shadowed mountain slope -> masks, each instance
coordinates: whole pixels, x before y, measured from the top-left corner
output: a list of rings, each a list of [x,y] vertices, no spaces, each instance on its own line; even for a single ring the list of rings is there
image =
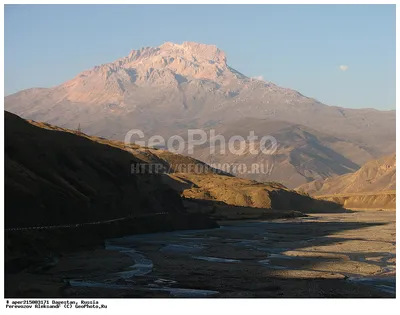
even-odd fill
[[[308,211],[312,209],[326,210],[325,205],[277,184],[260,183],[233,177],[231,174],[219,173],[197,160],[162,150],[149,149],[133,145],[127,147],[121,142],[107,140],[43,123],[25,121],[12,113],[5,112],[6,137],[5,142],[5,193],[6,201],[5,214],[7,227],[41,226],[82,223],[120,218],[132,215],[148,214],[160,212],[185,213],[180,196],[194,200],[201,200],[233,206],[267,209]],[[131,162],[138,164],[162,164],[170,174],[131,174]],[[200,165],[200,172],[193,166]]]
[[[93,141],[85,137],[66,132],[46,129],[35,126],[13,114],[5,112],[5,227],[41,226],[91,222],[125,217],[132,214],[142,214],[166,211],[178,213],[184,211],[180,197],[164,184],[161,176],[130,175],[130,163],[140,161],[126,151],[104,144]]]
[[[227,163],[245,164],[247,168],[235,174],[241,177],[263,181],[275,181],[280,182],[289,187],[293,188],[318,178],[323,179],[356,171],[363,162],[366,157],[372,158],[372,153],[361,145],[297,124],[266,119],[247,118],[216,128],[215,133],[224,135],[226,140],[224,152],[224,145],[219,141],[215,141],[215,153],[210,155],[210,147],[214,146],[211,140],[198,147],[194,146],[194,155],[197,159],[218,164]],[[263,136],[273,136],[277,142],[277,150],[272,154],[264,154],[260,149],[260,141]],[[245,149],[241,154],[236,154],[228,149],[228,143],[229,138],[238,135],[245,139]],[[250,129],[259,138],[253,142],[257,154],[251,154],[248,138]],[[263,165],[263,172],[252,171],[253,164]],[[267,149],[270,148],[270,142],[267,142]]]

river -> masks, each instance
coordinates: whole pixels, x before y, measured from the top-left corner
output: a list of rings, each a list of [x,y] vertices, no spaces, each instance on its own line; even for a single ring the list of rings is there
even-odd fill
[[[117,251],[131,258],[132,264],[123,270],[93,278],[71,279],[70,284],[75,287],[107,288],[111,290],[123,290],[144,291],[176,297],[304,297],[395,296],[395,211],[359,211],[347,213],[319,214],[299,218],[270,221],[239,221],[221,222],[221,228],[208,230],[195,230],[137,235],[107,240],[106,250]]]

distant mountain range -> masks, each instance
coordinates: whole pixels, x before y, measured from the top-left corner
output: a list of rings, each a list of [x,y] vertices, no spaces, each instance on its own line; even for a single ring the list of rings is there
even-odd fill
[[[245,137],[251,129],[258,135],[272,135],[277,141],[277,149],[273,155],[266,155],[261,152],[256,155],[250,154],[248,145],[243,154],[237,155],[226,150],[226,154],[219,154],[221,144],[216,141],[215,154],[210,154],[210,141],[207,142],[195,150],[195,157],[203,161],[217,165],[224,163],[243,164],[247,165],[247,169],[241,172],[235,173],[236,175],[260,181],[273,181],[280,182],[289,187],[295,187],[314,179],[323,179],[356,171],[365,160],[374,158],[370,151],[363,146],[307,127],[282,121],[273,121],[266,119],[247,118],[216,127],[216,134],[223,134],[227,139],[232,136],[239,135]],[[251,168],[252,163],[264,164],[264,171],[271,170],[270,174],[246,172]],[[260,146],[259,138],[254,146],[257,150]]]
[[[100,65],[79,74],[73,79],[53,88],[33,88],[5,97],[5,109],[26,118],[49,123],[63,127],[75,129],[80,125],[83,132],[105,138],[122,140],[130,129],[142,129],[146,138],[156,134],[166,137],[176,134],[184,134],[188,128],[214,128],[223,133],[236,134],[240,132],[256,129],[260,136],[272,133],[278,139],[279,149],[272,158],[276,164],[273,173],[268,177],[256,179],[281,181],[293,188],[307,182],[355,171],[368,160],[389,154],[395,150],[395,111],[381,111],[373,109],[349,109],[325,105],[296,91],[278,86],[272,83],[248,77],[235,70],[227,64],[226,54],[215,46],[189,42],[181,44],[166,43],[158,47],[148,47],[132,51],[128,56],[107,64]],[[228,156],[214,158],[228,161],[241,160],[245,163],[260,162],[261,156]],[[207,163],[210,159],[204,148],[199,148],[193,155]],[[243,177],[255,178],[252,173]]]

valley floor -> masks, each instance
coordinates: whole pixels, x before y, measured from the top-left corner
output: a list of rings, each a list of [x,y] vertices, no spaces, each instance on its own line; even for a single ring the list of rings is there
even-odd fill
[[[314,214],[306,217],[268,221],[234,221],[220,222],[221,228],[216,229],[135,235],[107,241],[107,248],[63,255],[45,267],[6,276],[6,297],[204,297],[395,297],[395,244],[395,211],[355,211],[346,213]]]

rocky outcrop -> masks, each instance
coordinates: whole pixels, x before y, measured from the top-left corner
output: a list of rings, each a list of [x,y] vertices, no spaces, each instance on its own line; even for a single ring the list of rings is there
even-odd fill
[[[175,173],[170,175],[172,180],[168,183],[171,187],[180,193],[189,209],[207,213],[214,218],[223,219],[257,219],[262,218],[269,219],[273,218],[297,216],[307,213],[324,213],[344,211],[341,204],[330,201],[318,200],[306,195],[300,194],[277,183],[265,183],[229,176],[214,174],[203,174]]]

